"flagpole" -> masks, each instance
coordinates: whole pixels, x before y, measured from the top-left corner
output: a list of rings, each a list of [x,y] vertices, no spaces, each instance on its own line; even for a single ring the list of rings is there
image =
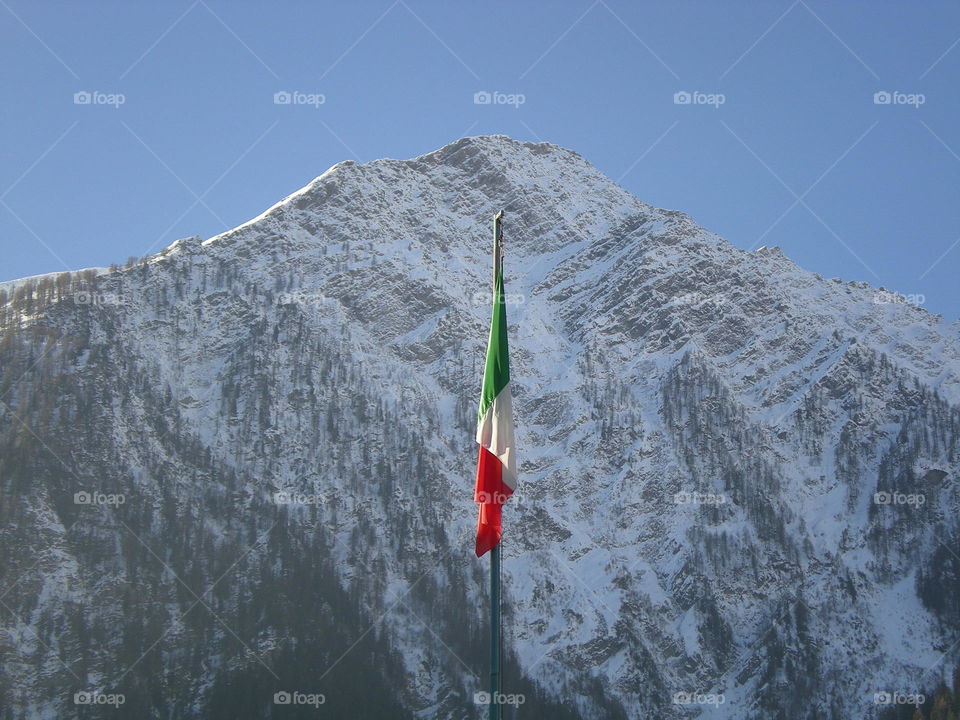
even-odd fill
[[[501,550],[499,541],[490,552],[490,600],[491,604],[490,621],[490,691],[489,720],[500,720],[501,716],[500,708],[501,684],[500,649],[500,615],[501,591],[500,584]],[[503,244],[502,223],[504,213],[501,209],[494,217],[494,278],[493,297],[494,303],[504,301],[497,294],[496,280],[501,270]]]
[[[501,554],[499,542],[490,552],[490,564],[491,612],[491,647],[490,670],[490,695],[489,720],[500,720],[500,705],[499,701],[501,692],[500,679],[500,563]]]

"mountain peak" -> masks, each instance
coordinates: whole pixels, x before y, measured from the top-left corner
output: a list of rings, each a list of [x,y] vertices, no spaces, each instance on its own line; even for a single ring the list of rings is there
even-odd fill
[[[336,219],[364,215],[387,233],[391,227],[401,234],[422,234],[422,214],[444,215],[445,227],[436,230],[450,237],[462,235],[467,217],[480,222],[485,229],[494,211],[505,209],[515,238],[539,227],[546,231],[529,235],[531,241],[552,234],[551,228],[565,230],[568,239],[620,224],[624,218],[654,210],[617,185],[577,153],[550,143],[523,142],[504,135],[468,136],[428,153],[408,159],[383,158],[364,163],[340,162],[251,221],[207,241],[211,243],[235,238],[256,224],[267,224],[288,235],[298,235],[300,227],[309,227],[313,235],[322,227],[333,233]]]
[[[506,208],[506,301],[510,306],[511,381],[522,475],[505,540],[506,639],[530,693],[525,710],[531,717],[692,717],[670,697],[713,687],[727,695],[702,717],[745,720],[779,717],[866,717],[878,690],[925,687],[958,628],[957,584],[943,539],[956,539],[960,362],[958,332],[890,293],[805,272],[772,247],[746,253],[704,230],[682,213],[646,206],[569,149],[479,135],[411,159],[338,164],[252,221],[202,244],[190,238],[133,267],[38,280],[0,298],[0,478],[10,490],[0,504],[0,527],[18,551],[0,566],[8,613],[1,618],[0,705],[26,707],[11,719],[74,717],[72,667],[91,685],[129,692],[126,715],[233,718],[276,695],[264,666],[284,679],[339,657],[336,676],[309,672],[310,691],[329,693],[329,714],[349,717],[376,692],[417,716],[452,720],[476,713],[474,677],[450,657],[474,658],[482,621],[463,611],[484,603],[469,537],[475,521],[468,464],[475,455],[475,405],[489,323],[491,217]],[[163,631],[197,604],[169,580],[171,573],[210,593],[217,609]],[[45,642],[5,641],[24,636],[22,618],[39,618]],[[163,708],[147,688],[157,677],[170,678]],[[366,675],[371,655],[383,661],[382,682]],[[91,495],[124,500],[94,509]],[[546,708],[541,698],[565,704],[569,715]],[[309,624],[295,608],[321,608]],[[909,633],[890,634],[892,615]],[[235,640],[263,655],[242,655]]]
[[[467,136],[421,156],[415,159],[431,158],[436,157],[442,160],[446,161],[461,154],[469,155],[474,154],[485,154],[491,156],[543,155],[555,154],[583,162],[582,157],[574,151],[552,143],[521,141],[502,134],[492,134],[490,135]]]

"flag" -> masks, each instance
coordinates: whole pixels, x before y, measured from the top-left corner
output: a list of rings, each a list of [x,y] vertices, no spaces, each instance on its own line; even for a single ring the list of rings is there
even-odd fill
[[[479,513],[476,540],[476,554],[479,558],[498,544],[502,534],[501,515],[502,504],[512,495],[516,487],[517,478],[508,353],[507,324],[499,236],[495,248],[495,262],[492,318],[478,416],[477,438],[479,453],[474,498],[479,505]]]

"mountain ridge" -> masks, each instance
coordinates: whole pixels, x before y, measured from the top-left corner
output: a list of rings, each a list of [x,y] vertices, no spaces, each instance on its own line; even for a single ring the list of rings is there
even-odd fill
[[[901,302],[883,303],[868,284],[823,280],[772,249],[741,251],[677,211],[655,209],[630,195],[570,150],[498,137],[465,138],[414,159],[339,163],[259,216],[211,239],[181,241],[129,268],[18,282],[0,298],[0,479],[12,498],[0,511],[8,541],[21,543],[38,567],[11,555],[3,588],[21,576],[3,621],[8,637],[25,638],[23,617],[64,619],[42,623],[47,649],[26,639],[4,644],[17,670],[3,673],[4,707],[17,708],[29,687],[37,717],[73,716],[63,684],[122,683],[144,717],[175,707],[184,717],[228,717],[238,697],[270,717],[279,681],[300,666],[313,669],[298,681],[356,710],[364,694],[346,680],[313,688],[330,664],[371,679],[370,704],[397,699],[413,716],[455,718],[481,713],[471,696],[482,689],[484,570],[470,552],[475,509],[470,496],[476,392],[488,318],[490,217],[506,206],[506,274],[521,485],[505,512],[505,632],[512,686],[530,695],[526,712],[595,717],[852,717],[873,714],[875,693],[932,686],[938,665],[947,673],[960,610],[948,600],[960,582],[942,552],[957,544],[957,440],[960,435],[960,326]],[[94,488],[126,494],[128,502],[94,516],[69,498]],[[176,618],[217,581],[211,612],[186,625]],[[384,660],[378,669],[348,648],[363,632]],[[717,706],[676,702],[677,694],[723,694]],[[315,609],[320,636],[303,626],[296,604]],[[908,620],[913,634],[896,645],[888,626]],[[875,501],[883,495],[923,495],[923,505]],[[277,504],[277,491],[317,498],[313,503]],[[132,581],[150,589],[139,599],[115,590]],[[162,677],[168,701],[149,692]],[[97,572],[108,593],[83,580]]]

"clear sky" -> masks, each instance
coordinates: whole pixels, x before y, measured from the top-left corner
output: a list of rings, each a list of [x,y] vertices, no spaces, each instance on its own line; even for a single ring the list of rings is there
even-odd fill
[[[0,0],[0,56],[3,99],[0,117],[0,279],[118,262],[157,251],[181,236],[210,236],[244,222],[343,159],[406,158],[436,149],[462,136],[495,133],[572,147],[648,204],[683,211],[738,246],[777,245],[803,266],[829,277],[863,280],[923,301],[925,308],[955,320],[960,302],[960,3],[929,0],[922,2],[792,0],[628,2],[613,0],[478,2],[365,1],[252,3],[220,0],[84,2]],[[475,92],[499,92],[489,104],[475,104]],[[275,92],[297,93],[289,104],[274,103]],[[690,92],[688,104],[674,102],[677,92]]]

